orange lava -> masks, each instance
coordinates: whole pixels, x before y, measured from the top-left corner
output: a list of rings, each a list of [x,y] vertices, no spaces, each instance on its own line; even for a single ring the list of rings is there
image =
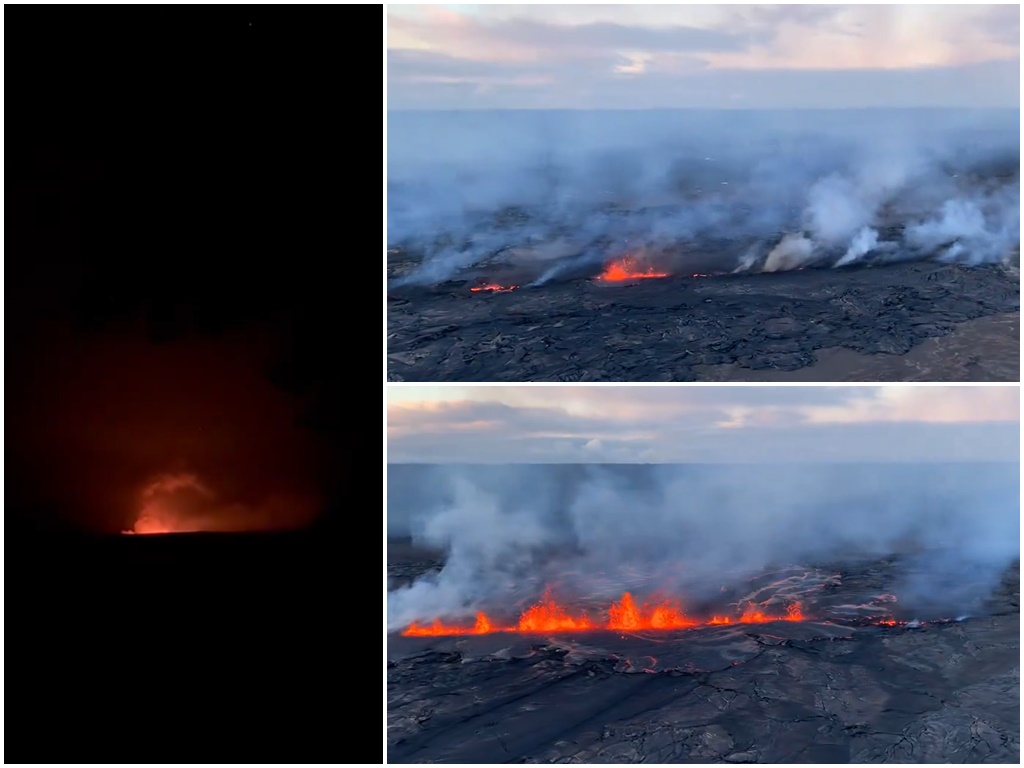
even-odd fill
[[[515,285],[505,286],[498,284],[486,284],[484,285],[476,286],[469,289],[473,292],[490,292],[494,293],[507,292],[511,292],[519,287]]]
[[[627,592],[617,601],[612,603],[604,620],[597,620],[583,613],[573,614],[546,592],[540,601],[526,609],[514,625],[501,627],[482,612],[477,612],[475,624],[471,627],[446,624],[438,620],[428,625],[413,623],[401,633],[407,636],[443,636],[485,634],[497,632],[535,633],[540,632],[575,632],[593,630],[612,630],[623,631],[688,629],[704,626],[761,623],[780,621],[804,622],[805,616],[799,603],[789,604],[785,615],[773,615],[753,606],[747,606],[738,617],[716,616],[702,620],[686,615],[677,601],[665,599],[638,605],[631,593]]]
[[[485,634],[496,631],[488,617],[483,612],[478,612],[474,626],[470,628],[459,627],[451,625],[446,625],[438,620],[427,626],[412,623],[402,634],[409,636],[445,636],[454,635]]]
[[[603,282],[620,282],[638,279],[661,278],[668,277],[668,272],[659,272],[653,267],[642,269],[635,259],[631,257],[625,257],[609,264],[602,274],[596,279]]]
[[[638,608],[631,594],[626,591],[619,602],[611,604],[607,629],[626,630],[657,629],[683,629],[699,626],[700,622],[685,615],[677,602],[665,600],[655,604],[646,604]]]
[[[524,632],[553,631],[574,631],[587,630],[595,628],[585,615],[573,617],[553,599],[549,593],[545,593],[541,601],[528,609],[522,614],[516,627],[517,631]]]

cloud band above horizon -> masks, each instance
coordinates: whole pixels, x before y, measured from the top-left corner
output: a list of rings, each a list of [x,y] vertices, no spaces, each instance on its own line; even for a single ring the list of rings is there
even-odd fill
[[[455,463],[584,462],[661,463],[684,462],[941,461],[1019,461],[1019,387],[896,387],[753,387],[724,385],[711,387],[598,387],[594,386],[516,387],[388,387],[388,461]]]
[[[601,108],[766,108],[941,107],[1010,108],[1019,106],[1019,5],[878,6],[808,5],[766,6],[655,5],[431,6],[389,6],[387,14],[388,104],[390,109]]]

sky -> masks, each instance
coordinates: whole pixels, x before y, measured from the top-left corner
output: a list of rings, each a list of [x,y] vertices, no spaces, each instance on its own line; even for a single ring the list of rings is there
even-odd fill
[[[671,5],[388,5],[387,10],[387,103],[389,109],[486,109],[807,108],[928,107],[1019,108],[1020,84],[1019,5]]]
[[[845,462],[1019,461],[1019,387],[896,386],[782,387],[714,385],[681,387],[533,386],[390,386],[387,392],[387,446],[389,463],[504,463]]]

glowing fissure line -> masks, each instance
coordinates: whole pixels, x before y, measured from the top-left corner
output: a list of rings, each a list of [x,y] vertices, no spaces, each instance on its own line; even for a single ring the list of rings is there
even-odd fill
[[[677,601],[663,600],[638,606],[631,593],[627,592],[609,607],[606,621],[596,621],[584,613],[572,614],[548,593],[538,602],[524,611],[515,625],[507,626],[498,625],[483,612],[478,612],[473,626],[450,625],[437,620],[430,624],[412,623],[401,634],[408,636],[450,636],[487,634],[499,632],[575,632],[599,630],[627,631],[648,630],[676,630],[712,626],[762,623],[780,621],[798,622],[806,620],[800,603],[790,603],[784,615],[771,615],[752,605],[747,606],[739,617],[714,616],[706,620],[697,619],[686,615]]]

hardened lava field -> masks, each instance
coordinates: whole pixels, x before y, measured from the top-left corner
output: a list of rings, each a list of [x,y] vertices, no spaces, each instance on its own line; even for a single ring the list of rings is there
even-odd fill
[[[638,381],[1017,381],[1019,377],[1019,268],[1013,262],[977,266],[916,262],[874,266],[751,274],[634,274],[607,281],[602,273],[529,285],[522,276],[493,269],[433,286],[408,286],[391,289],[388,295],[388,377],[394,381]],[[400,274],[409,255],[397,250],[388,256],[392,274]]]
[[[917,620],[901,613],[899,598],[890,592],[898,562],[892,559],[767,573],[750,594],[779,610],[759,621],[697,622],[690,628],[620,628],[644,616],[640,601],[573,608],[605,623],[591,628],[548,631],[489,625],[483,633],[470,617],[466,633],[410,636],[395,632],[388,637],[388,761],[393,762],[1014,762],[1019,761],[1019,563],[1007,572],[982,614]],[[394,587],[440,564],[396,542],[389,546],[389,579]],[[786,607],[799,602],[801,616]]]

